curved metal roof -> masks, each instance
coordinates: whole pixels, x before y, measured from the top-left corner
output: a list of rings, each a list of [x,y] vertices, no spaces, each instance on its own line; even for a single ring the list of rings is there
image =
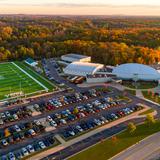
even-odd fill
[[[114,68],[112,73],[117,75],[118,78],[126,79],[141,80],[156,80],[160,79],[160,73],[159,75],[158,71],[151,67],[146,65],[135,63],[126,63],[128,64],[123,64],[118,66]]]
[[[99,69],[103,67],[103,65],[101,64],[92,63],[88,63],[84,62],[86,63],[80,62],[74,62],[70,64],[64,69],[64,72],[67,74],[74,75],[85,76],[89,74],[93,74]]]

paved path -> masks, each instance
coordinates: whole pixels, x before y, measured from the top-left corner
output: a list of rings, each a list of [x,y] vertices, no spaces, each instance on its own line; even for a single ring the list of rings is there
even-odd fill
[[[56,134],[55,137],[63,146],[66,142],[59,134]]]
[[[152,160],[156,156],[160,155],[160,132],[157,133],[152,135],[133,146],[122,152],[116,156],[111,159],[112,160]]]
[[[144,97],[141,90],[136,90],[136,96],[140,98],[144,98]]]
[[[122,118],[110,123],[100,127],[85,134],[83,134],[83,135],[69,141],[65,142],[63,141],[62,143],[64,144],[59,145],[56,147],[50,149],[41,153],[30,158],[28,159],[31,160],[36,160],[41,159],[48,156],[49,154],[53,154],[54,153],[70,146],[74,144],[87,138],[92,136],[93,135],[101,132],[107,129],[112,127],[129,120],[136,118],[145,117],[143,116],[139,116],[139,114],[149,109],[148,108],[146,105],[146,108],[142,110],[136,112],[132,114]],[[60,142],[62,140],[61,138]],[[58,139],[60,138],[59,136]]]

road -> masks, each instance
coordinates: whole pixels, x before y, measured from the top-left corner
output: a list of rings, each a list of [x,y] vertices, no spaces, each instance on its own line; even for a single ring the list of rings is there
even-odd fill
[[[110,160],[149,160],[156,159],[156,157],[159,158],[160,154],[160,132],[157,133],[147,138],[135,145],[129,148],[123,152],[119,154]]]
[[[69,157],[70,156],[75,154],[97,143],[98,143],[104,139],[108,138],[124,130],[127,126],[126,124],[130,122],[131,121],[137,124],[143,122],[144,119],[136,119],[132,120],[126,121],[122,123],[107,129],[94,135],[82,140],[83,141],[78,141],[78,142],[73,144],[68,147],[50,155],[40,160],[53,160],[51,159],[58,160],[63,160]]]

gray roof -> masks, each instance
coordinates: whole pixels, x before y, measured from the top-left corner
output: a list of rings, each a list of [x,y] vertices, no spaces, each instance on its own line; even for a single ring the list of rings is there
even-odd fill
[[[74,53],[70,54],[67,54],[62,56],[67,57],[77,59],[87,58],[88,56],[77,54],[72,54]]]

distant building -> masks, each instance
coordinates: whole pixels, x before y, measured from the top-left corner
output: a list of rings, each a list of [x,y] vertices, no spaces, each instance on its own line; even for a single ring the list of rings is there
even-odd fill
[[[65,70],[63,70],[65,74],[69,75],[82,76],[86,77],[87,75],[91,75],[95,74],[98,70],[104,67],[104,65],[95,63],[81,62],[74,62],[70,64],[65,68],[63,69]]]
[[[32,58],[28,58],[25,60],[25,64],[26,63],[31,66],[34,67],[39,64],[38,63],[38,62],[32,59]]]
[[[91,58],[92,57],[78,54],[67,54],[62,56],[61,57],[61,62],[64,61],[64,63],[69,63],[67,64],[74,62],[91,62]]]
[[[160,75],[158,71],[151,67],[146,65],[134,63],[126,63],[128,64],[123,64],[118,66],[114,68],[112,73],[116,75],[117,75],[118,78],[124,80],[131,80],[136,81],[140,80],[147,81],[158,81],[160,79]]]

